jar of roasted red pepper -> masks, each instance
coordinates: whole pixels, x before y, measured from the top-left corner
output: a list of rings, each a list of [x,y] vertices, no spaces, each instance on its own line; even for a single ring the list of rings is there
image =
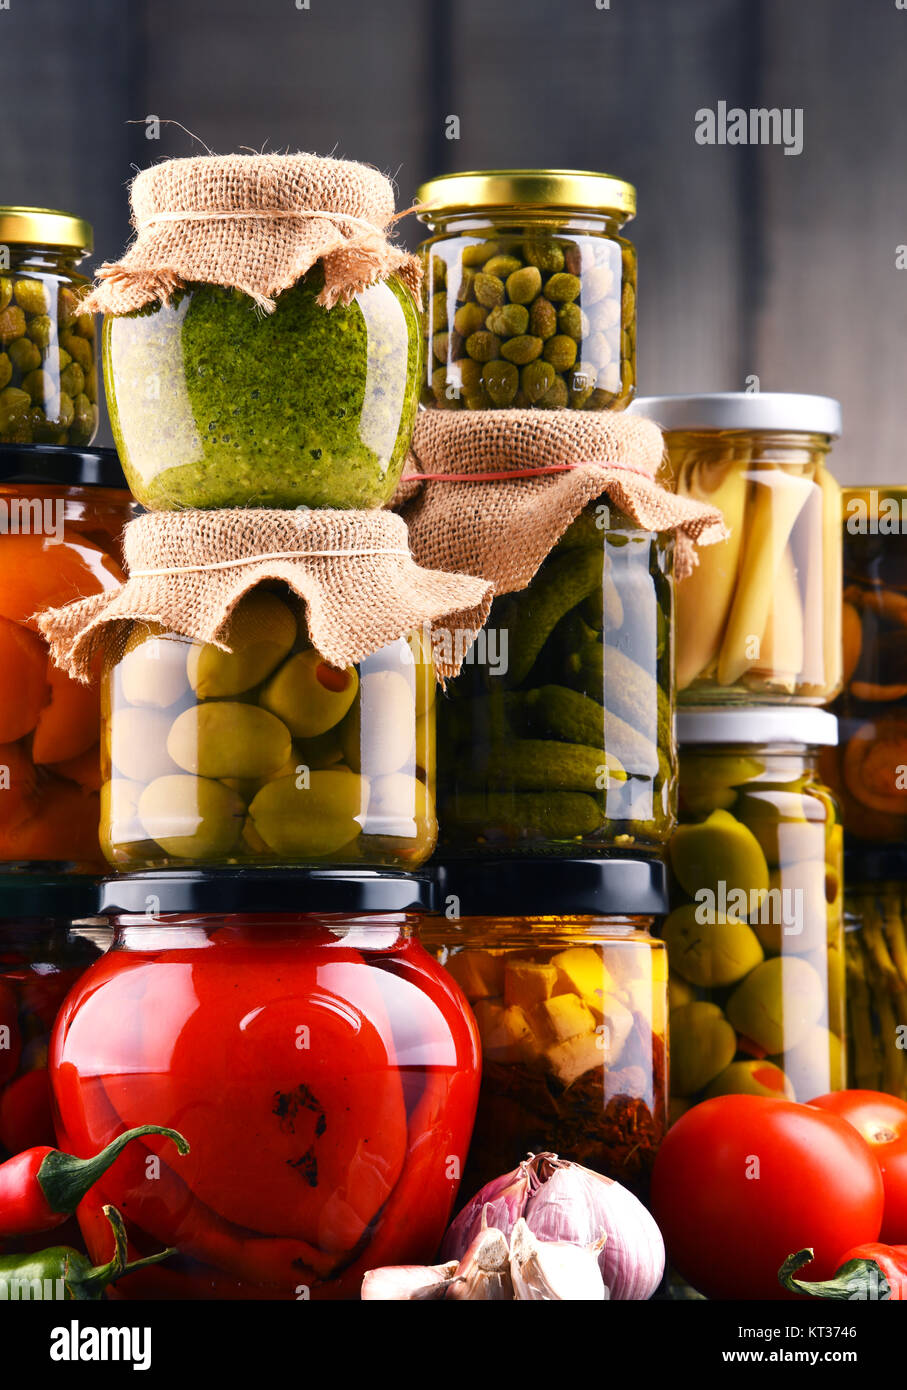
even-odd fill
[[[47,1063],[50,1034],[59,1008],[72,984],[104,950],[109,930],[92,915],[96,909],[97,886],[90,878],[34,881],[23,875],[1,875],[0,880],[0,1163],[31,1147],[55,1144]],[[23,1248],[22,1241],[0,1240],[0,1255]]]
[[[96,871],[105,868],[98,841],[100,814],[100,685],[80,685],[54,665],[34,619],[41,611],[114,588],[122,582],[120,535],[134,507],[114,451],[43,446],[0,446],[0,796],[0,867],[27,869],[40,865],[43,872]]]
[[[93,1154],[141,1117],[182,1131],[192,1148],[182,1159],[164,1142],[134,1143],[93,1188],[78,1209],[82,1231],[91,1256],[105,1256],[108,1232],[103,1205],[113,1203],[125,1216],[132,1249],[142,1255],[173,1246],[177,1254],[120,1282],[117,1292],[130,1299],[356,1299],[365,1270],[383,1265],[430,1263],[444,1233],[464,1168],[479,1087],[479,1044],[464,994],[417,942],[415,929],[432,896],[429,881],[385,872],[322,870],[269,874],[244,872],[141,874],[106,883],[101,908],[115,923],[115,945],[69,994],[51,1044],[60,1147],[81,1156]]]
[[[471,1195],[495,1177],[514,1168],[528,1152],[554,1151],[643,1192],[667,1122],[667,952],[649,933],[667,910],[666,872],[659,860],[616,858],[607,860],[450,862],[439,869],[442,914],[424,919],[420,938],[463,989],[475,1013],[483,1048],[483,1074],[477,1122],[463,1189]]]

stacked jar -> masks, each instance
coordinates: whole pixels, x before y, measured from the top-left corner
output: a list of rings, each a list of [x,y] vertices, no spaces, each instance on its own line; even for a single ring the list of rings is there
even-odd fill
[[[907,616],[907,574],[902,551],[907,518],[907,488],[887,485],[844,488],[842,513],[844,570],[843,577],[844,649],[843,688],[835,706],[841,733],[839,748],[826,759],[825,772],[841,802],[847,850],[847,953],[851,1031],[851,1063],[855,1084],[864,1088],[882,1090],[907,1098],[907,945],[904,938],[904,899],[907,892],[907,862],[902,845],[907,822],[907,684],[904,679],[903,637]]]
[[[412,258],[382,242],[392,190],[376,171],[308,155],[173,161],[140,174],[131,191],[138,236],[110,282],[102,274],[90,306],[104,311],[103,372],[117,452],[143,513],[126,535],[126,579],[107,605],[44,614],[58,660],[84,675],[88,649],[104,654],[100,848],[115,873],[101,887],[101,910],[114,928],[113,948],[70,993],[53,1038],[51,1064],[60,1146],[83,1158],[139,1124],[169,1125],[189,1142],[184,1156],[167,1137],[137,1139],[81,1202],[78,1218],[91,1256],[101,1260],[108,1244],[107,1203],[124,1214],[131,1258],[177,1252],[117,1285],[122,1298],[354,1299],[370,1266],[430,1262],[450,1217],[477,1105],[480,1057],[475,1023],[460,989],[414,939],[419,917],[433,905],[433,884],[417,872],[435,847],[434,762],[435,669],[420,589],[412,603],[397,602],[411,573],[404,523],[386,511],[400,476],[418,406],[422,338]],[[376,557],[398,587],[389,597],[371,582]],[[419,581],[437,597],[460,580],[435,574]],[[318,620],[332,646],[325,656],[311,634]]]
[[[827,398],[779,394],[732,394],[638,399],[631,410],[662,425],[677,493],[712,501],[721,511],[730,535],[724,543],[702,551],[695,572],[678,585],[676,638],[681,821],[669,844],[673,909],[663,928],[670,964],[673,1115],[706,1097],[737,1092],[806,1100],[846,1085],[843,907],[843,839],[836,802],[819,777],[819,754],[837,742],[836,720],[818,708],[833,700],[841,684],[840,489],[826,466],[826,455],[840,428],[840,407]]]

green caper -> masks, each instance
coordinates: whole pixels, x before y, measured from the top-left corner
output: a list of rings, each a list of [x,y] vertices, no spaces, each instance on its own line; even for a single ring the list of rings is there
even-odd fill
[[[6,346],[15,340],[24,336],[26,329],[26,321],[24,311],[17,305],[8,305],[0,314],[0,345]]]
[[[77,317],[75,325],[75,332],[81,336],[88,339],[94,339],[94,320],[92,315],[88,313],[80,313]]]
[[[611,293],[614,283],[614,273],[608,266],[596,266],[589,269],[583,278],[583,301],[587,307],[597,303]]]
[[[492,408],[492,401],[484,387],[481,383],[477,389],[463,392],[461,399],[466,410],[480,410]]]
[[[545,340],[551,338],[557,331],[557,312],[553,304],[543,296],[539,296],[532,302],[529,312],[529,330],[533,335]]]
[[[636,311],[636,292],[633,283],[629,280],[625,280],[621,295],[621,313],[624,322],[634,322]]]
[[[454,317],[454,326],[457,332],[467,338],[473,333],[484,328],[486,319],[486,310],[477,303],[468,303],[460,306],[456,311]]]
[[[615,360],[608,363],[600,370],[597,381],[597,387],[613,395],[617,394],[621,388],[621,367]]]
[[[51,298],[49,292],[43,281],[32,279],[18,279],[14,285],[14,296],[16,303],[22,307],[26,315],[47,316],[50,308]]]
[[[506,280],[506,292],[511,302],[521,304],[530,304],[540,292],[542,285],[542,276],[538,268],[534,266],[527,266],[513,272]]]
[[[529,311],[524,305],[516,304],[498,305],[491,310],[486,321],[488,329],[502,337],[515,337],[526,333],[529,323]]]
[[[447,366],[440,366],[432,373],[431,384],[432,393],[440,406],[447,408],[458,408],[460,404],[455,390],[456,382],[449,372]]]
[[[544,273],[554,273],[563,269],[565,257],[563,248],[553,239],[541,239],[525,242],[523,248],[523,253],[526,263],[536,267]]]
[[[573,301],[579,296],[582,286],[580,278],[576,275],[564,272],[552,275],[545,285],[546,297],[556,303],[565,303]]]
[[[476,300],[480,305],[490,308],[503,303],[505,294],[504,281],[498,276],[486,273],[482,271],[475,276],[474,289]]]
[[[29,372],[22,380],[22,389],[27,392],[33,404],[44,404],[52,400],[56,393],[56,383],[54,378],[48,371],[38,369]]]
[[[580,341],[588,336],[590,329],[589,319],[580,308],[578,304],[572,302],[563,305],[557,312],[557,324],[558,332]]]
[[[4,352],[0,354],[0,390],[9,384],[13,371],[13,366],[8,354]]]
[[[597,370],[594,364],[581,361],[571,373],[569,383],[569,394],[570,404],[575,408],[581,408],[590,398],[597,382]]]
[[[85,373],[77,363],[71,362],[60,373],[60,388],[74,398],[84,390],[85,380]]]
[[[0,312],[6,309],[10,303],[12,298],[12,280],[6,276],[0,276]]]
[[[97,367],[92,359],[85,375],[85,393],[92,403],[96,403],[98,398],[97,377]]]
[[[6,433],[10,426],[24,419],[31,405],[31,398],[26,391],[14,387],[8,386],[0,391],[0,432]]]
[[[64,429],[69,429],[73,422],[75,413],[73,397],[65,391],[61,391],[57,401],[57,406],[55,414],[57,423]]]
[[[66,286],[59,288],[57,314],[58,324],[61,329],[69,328],[75,321],[78,315],[78,296]]]
[[[550,363],[537,359],[524,366],[520,374],[520,388],[530,405],[536,404],[554,384],[556,377],[555,369]]]
[[[31,341],[42,348],[47,348],[56,336],[56,324],[50,316],[45,314],[39,314],[31,318],[26,327],[26,334]]]
[[[477,362],[487,363],[498,357],[500,349],[500,339],[494,334],[483,330],[471,334],[466,341],[466,350],[468,355]]]
[[[488,241],[467,246],[462,250],[461,261],[464,266],[471,267],[479,267],[484,265],[499,249],[498,243],[494,241]]]
[[[490,258],[485,264],[483,268],[485,274],[493,275],[505,280],[513,272],[520,269],[522,264],[519,258],[508,254],[499,254]]]
[[[435,358],[440,362],[446,362],[449,354],[450,339],[451,335],[447,332],[433,334],[432,343],[432,351]],[[74,364],[79,371],[77,364]]]
[[[519,373],[517,367],[509,362],[498,359],[486,363],[482,375],[482,383],[493,405],[500,408],[512,405],[519,386]]]
[[[459,302],[465,302],[470,300],[474,300],[474,283],[476,271],[473,267],[464,266],[461,273],[460,281],[456,297]]]
[[[461,387],[464,392],[474,392],[479,389],[481,381],[481,364],[469,357],[460,357],[452,364],[453,372],[458,373]]]
[[[550,388],[539,399],[537,403],[541,408],[558,410],[568,408],[568,390],[566,382],[563,377],[557,375]]]
[[[524,365],[530,363],[540,356],[544,345],[542,339],[527,335],[521,335],[510,339],[503,344],[500,350],[501,357],[518,365]]]
[[[581,275],[583,267],[583,256],[581,247],[576,243],[571,243],[565,248],[564,264],[564,268],[570,273],[577,276]]]
[[[431,275],[432,283],[440,287],[446,285],[447,269],[446,263],[440,256],[434,255],[431,258]]]
[[[81,393],[74,399],[74,419],[72,428],[73,442],[87,442],[92,436],[97,423],[97,408],[93,405],[85,394]]]
[[[447,294],[443,291],[432,295],[430,305],[430,314],[429,321],[432,332],[447,330],[448,324],[447,301]],[[68,350],[73,351],[69,343],[64,343]],[[74,357],[79,360],[78,354],[73,352]]]
[[[545,360],[549,362],[559,371],[567,370],[572,367],[576,360],[577,354],[577,344],[574,339],[562,334],[557,334],[544,343],[543,354]]]
[[[39,347],[28,338],[24,337],[18,339],[11,343],[8,350],[10,359],[15,369],[23,376],[41,366],[41,352]]]
[[[608,339],[605,334],[598,332],[591,335],[586,341],[584,347],[584,354],[600,369],[612,360],[612,349]]]

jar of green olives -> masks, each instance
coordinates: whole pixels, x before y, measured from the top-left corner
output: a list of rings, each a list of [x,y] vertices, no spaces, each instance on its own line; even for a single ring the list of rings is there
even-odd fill
[[[432,234],[422,247],[425,269],[423,284],[427,366],[422,400],[426,405],[452,409],[520,408],[605,410],[625,408],[634,395],[636,379],[636,251],[619,231],[636,213],[636,191],[631,184],[605,174],[544,170],[507,170],[444,175],[421,186],[417,195]]]
[[[603,499],[588,505],[565,531],[525,589],[495,598],[487,623],[439,705],[439,787],[443,846],[448,857],[469,858],[516,854],[566,857],[661,848],[673,828],[676,809],[676,756],[673,727],[673,534],[650,532]]]
[[[79,301],[89,282],[75,268],[93,249],[92,227],[85,221],[61,212],[39,208],[0,206],[0,444],[88,445],[94,438],[99,420],[94,316],[80,312]]]
[[[300,605],[284,590],[260,587],[247,594],[234,611],[222,650],[146,623],[134,623],[108,656],[102,690],[103,735],[102,744],[101,846],[110,863],[121,869],[206,867],[239,864],[274,867],[321,863],[415,868],[429,858],[437,833],[434,805],[434,666],[423,634],[399,639],[344,670],[326,663],[310,643]]]
[[[837,734],[835,717],[819,710],[754,708],[682,710],[677,717],[680,752],[680,822],[669,843],[673,909],[662,927],[670,964],[671,1093],[674,1117],[701,1099],[731,1093],[785,1096],[804,1102],[846,1084],[842,860],[843,836],[837,805],[816,774],[819,749],[834,744]]]

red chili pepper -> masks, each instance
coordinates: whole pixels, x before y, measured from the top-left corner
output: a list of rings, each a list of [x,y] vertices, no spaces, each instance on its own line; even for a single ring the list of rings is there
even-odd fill
[[[811,1261],[814,1253],[812,1249],[801,1250],[787,1259],[779,1272],[779,1280],[783,1287],[795,1292],[826,1300],[873,1301],[907,1301],[907,1247],[869,1243],[853,1247],[842,1256],[840,1265],[831,1280],[813,1283],[796,1279],[792,1276]]]
[[[114,1161],[131,1140],[145,1134],[165,1135],[173,1140],[181,1154],[188,1153],[189,1144],[177,1131],[157,1126],[141,1126],[122,1134],[93,1158],[81,1159],[47,1146],[33,1148],[17,1154],[0,1166],[0,1238],[50,1230],[60,1225],[76,1208],[90,1188]]]
[[[55,1136],[52,1117],[50,1081],[46,1067],[39,1067],[26,1072],[9,1083],[0,1095],[0,1143],[11,1154],[40,1146],[53,1146]]]

